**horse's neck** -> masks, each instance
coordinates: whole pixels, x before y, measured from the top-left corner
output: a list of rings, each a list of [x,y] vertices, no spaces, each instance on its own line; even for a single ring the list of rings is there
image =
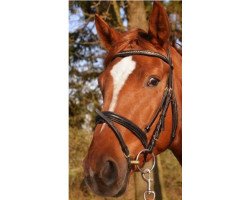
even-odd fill
[[[171,55],[173,60],[174,68],[174,90],[176,98],[178,110],[178,126],[176,131],[176,135],[174,140],[170,148],[175,156],[178,160],[181,165],[182,163],[182,58],[180,54],[174,49],[171,49]]]
[[[182,165],[182,135],[181,130],[178,132],[176,132],[176,136],[170,148],[173,153],[181,165]]]

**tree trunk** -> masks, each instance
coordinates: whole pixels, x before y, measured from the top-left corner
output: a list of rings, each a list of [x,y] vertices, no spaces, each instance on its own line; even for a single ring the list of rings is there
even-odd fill
[[[119,29],[124,30],[124,29],[121,18],[120,13],[120,7],[118,5],[116,0],[113,0],[113,4],[114,10],[117,20],[119,27]]]
[[[127,12],[128,20],[128,27],[129,29],[134,28],[138,28],[142,29],[146,31],[148,30],[148,24],[146,16],[144,1],[133,1],[129,0],[128,3],[128,8]]]

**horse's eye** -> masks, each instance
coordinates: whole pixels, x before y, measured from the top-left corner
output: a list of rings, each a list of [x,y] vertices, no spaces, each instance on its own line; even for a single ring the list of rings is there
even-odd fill
[[[147,85],[147,86],[152,87],[153,87],[157,86],[160,81],[159,79],[154,77],[150,77],[148,82]]]

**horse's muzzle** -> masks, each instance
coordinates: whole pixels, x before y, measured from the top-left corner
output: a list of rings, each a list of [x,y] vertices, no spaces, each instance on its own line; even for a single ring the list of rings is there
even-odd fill
[[[111,159],[107,159],[101,166],[98,166],[98,168],[94,170],[92,168],[85,165],[85,181],[92,191],[96,194],[102,196],[115,196],[119,195],[125,191],[127,183],[127,177],[126,172],[124,175],[123,173],[119,168],[117,163]]]

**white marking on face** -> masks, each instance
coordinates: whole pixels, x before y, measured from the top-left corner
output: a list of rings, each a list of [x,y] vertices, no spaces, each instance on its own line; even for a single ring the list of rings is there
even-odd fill
[[[112,70],[110,72],[113,79],[113,93],[111,102],[109,106],[109,111],[113,112],[116,106],[120,90],[122,89],[126,82],[129,76],[134,70],[136,66],[136,62],[132,60],[132,56],[130,56],[124,58],[113,66]],[[104,127],[105,124],[103,124],[101,128],[101,129],[100,133]]]
[[[115,107],[116,106],[120,90],[121,90],[129,76],[134,70],[136,66],[136,62],[132,60],[132,56],[130,56],[122,59],[121,61],[114,65],[110,73],[111,73],[113,80],[113,86],[114,86],[113,90],[113,94],[111,102],[109,107],[109,111],[114,111]]]

